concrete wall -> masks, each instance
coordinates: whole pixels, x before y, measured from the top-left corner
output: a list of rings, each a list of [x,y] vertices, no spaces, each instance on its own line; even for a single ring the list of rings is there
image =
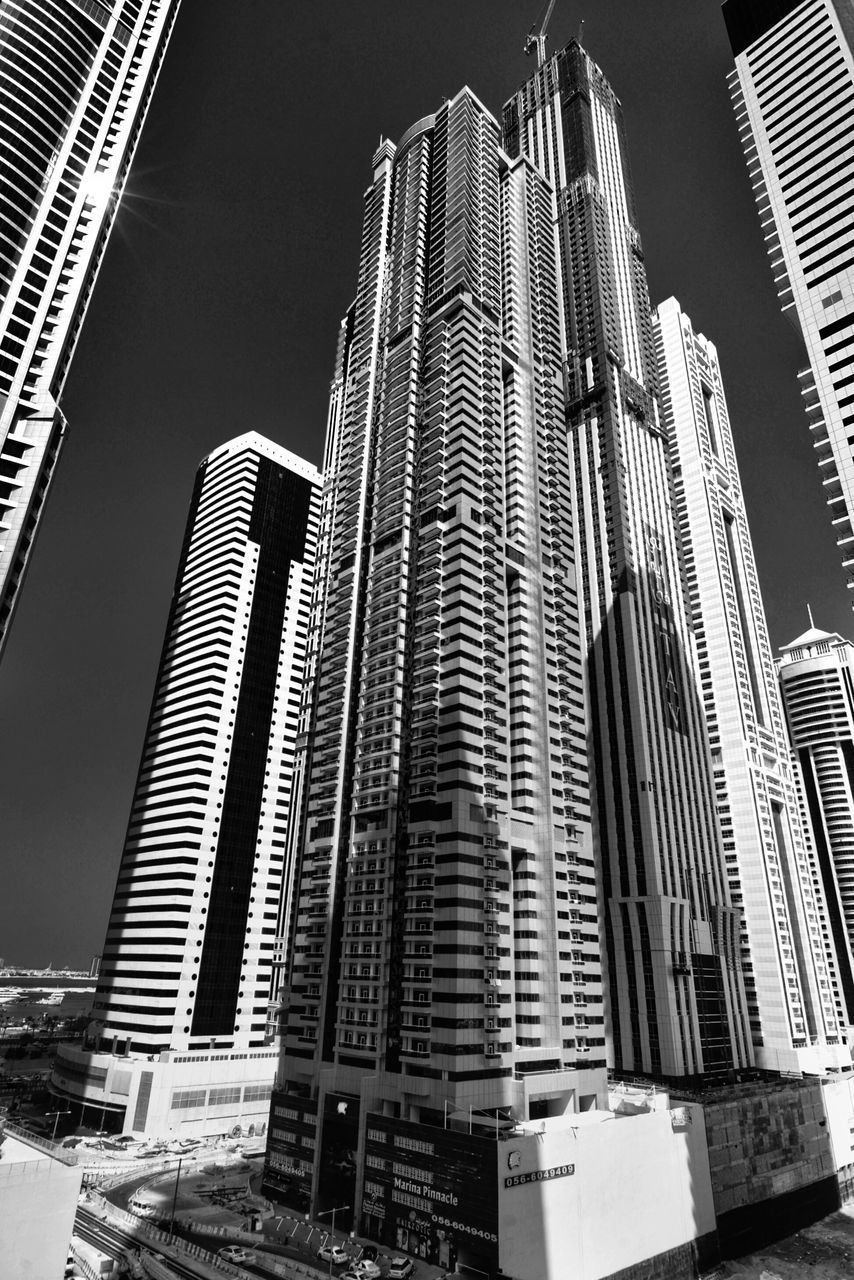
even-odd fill
[[[715,1207],[718,1215],[802,1187],[831,1175],[834,1170],[821,1082],[817,1079],[785,1082],[773,1088],[751,1089],[742,1095],[703,1104]]]
[[[500,1144],[498,1177],[500,1262],[503,1272],[517,1280],[541,1280],[547,1276],[599,1280],[642,1263],[639,1274],[652,1275],[646,1261],[674,1251],[681,1260],[678,1274],[690,1275],[684,1264],[693,1242],[709,1236],[714,1254],[715,1218],[701,1107],[689,1105],[627,1117],[598,1112],[554,1121],[547,1121],[545,1133],[532,1132],[536,1125]],[[552,1176],[530,1179],[554,1170]]]
[[[63,1276],[81,1182],[80,1167],[66,1165],[17,1138],[6,1135],[0,1148],[0,1274],[13,1280],[51,1280]]]
[[[848,1077],[844,1079],[825,1083],[823,1089],[823,1097],[834,1168],[837,1173],[854,1163],[854,1078]]]
[[[837,1080],[805,1079],[739,1087],[704,1103],[709,1160],[721,1252],[724,1257],[739,1257],[834,1212],[844,1200],[851,1198],[854,1168],[854,1080],[848,1077]]]

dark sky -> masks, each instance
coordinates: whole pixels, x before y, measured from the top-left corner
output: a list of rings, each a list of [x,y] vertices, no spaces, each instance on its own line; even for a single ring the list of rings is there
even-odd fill
[[[355,289],[363,191],[380,134],[393,139],[467,83],[494,112],[533,68],[521,49],[539,0],[185,0],[63,398],[70,432],[0,675],[0,806],[6,878],[0,901],[0,955],[20,964],[85,964],[101,950],[195,469],[202,456],[229,437],[253,428],[319,464],[338,321]],[[811,601],[818,626],[850,633],[850,608],[794,375],[804,360],[799,340],[778,309],[726,89],[730,56],[717,0],[558,0],[550,29],[552,51],[572,36],[585,16],[584,44],[609,77],[624,106],[653,302],[673,294],[719,349],[774,647],[790,641],[806,627],[805,601]]]

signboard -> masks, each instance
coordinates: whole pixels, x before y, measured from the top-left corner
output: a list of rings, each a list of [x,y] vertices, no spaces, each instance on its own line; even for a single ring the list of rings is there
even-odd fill
[[[467,1223],[449,1219],[439,1215],[431,1214],[432,1222],[441,1226],[465,1233],[470,1236],[493,1243],[499,1242],[497,1234],[471,1225]]]
[[[536,1170],[531,1172],[514,1175],[504,1179],[504,1185],[508,1188],[535,1182],[544,1181],[574,1175],[575,1171],[575,1164],[566,1164],[542,1170]]]
[[[426,1199],[430,1199],[454,1207],[459,1205],[459,1199],[453,1192],[441,1189],[430,1184],[415,1181],[395,1175],[393,1182],[393,1191],[399,1191]]]

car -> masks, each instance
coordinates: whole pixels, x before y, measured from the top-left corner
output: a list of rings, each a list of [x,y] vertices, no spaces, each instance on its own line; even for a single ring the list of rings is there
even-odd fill
[[[378,1280],[382,1273],[381,1269],[375,1260],[369,1259],[363,1257],[353,1265],[352,1269],[361,1280]]]
[[[255,1261],[255,1254],[250,1251],[238,1246],[230,1245],[222,1248],[217,1251],[217,1255],[227,1261],[237,1264]]]
[[[350,1261],[350,1256],[347,1251],[340,1246],[336,1245],[325,1246],[320,1249],[317,1256],[322,1262],[330,1262],[334,1265],[342,1265]]]
[[[366,1244],[362,1248],[360,1261],[366,1260],[377,1261],[379,1250],[378,1246],[370,1244]]]
[[[387,1275],[388,1280],[407,1280],[414,1273],[414,1264],[411,1259],[397,1256],[392,1258]]]

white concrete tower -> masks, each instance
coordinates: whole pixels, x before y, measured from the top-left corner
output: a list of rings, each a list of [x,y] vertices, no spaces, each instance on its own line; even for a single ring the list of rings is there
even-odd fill
[[[802,821],[788,738],[770,646],[717,353],[712,343],[696,331],[673,297],[659,306],[654,317],[662,417],[671,458],[675,510],[698,661],[700,685],[712,752],[716,803],[732,900],[743,910],[740,937],[748,1013],[757,1066],[787,1072],[850,1068],[845,1011],[838,1004],[839,977],[810,827]]]
[[[595,837],[601,878],[615,1065],[625,1070],[672,1078],[726,1073],[751,1061],[738,943],[739,915],[730,900],[714,807],[711,767],[681,578],[666,444],[659,418],[656,366],[645,271],[633,199],[620,104],[600,68],[574,40],[544,64],[504,107],[504,141],[510,155],[524,154],[550,181],[562,276],[560,302],[577,561],[584,609]]]
[[[7,0],[0,8],[0,146],[3,168],[0,190],[0,650],[4,644],[66,427],[59,403],[70,361],[181,0]]]
[[[495,1238],[495,1128],[519,1119],[581,1111],[604,1098],[606,1050],[595,872],[590,831],[581,642],[563,409],[558,281],[549,188],[529,161],[504,155],[495,119],[467,88],[377,153],[366,199],[358,293],[344,325],[332,395],[320,535],[315,702],[306,731],[304,823],[295,904],[287,1031],[268,1152],[268,1186],[296,1206],[351,1206],[345,1215],[392,1247],[418,1217],[439,1257],[450,1233],[426,1211],[470,1195],[483,1200],[482,1224],[466,1238],[471,1265],[487,1271]],[[400,1168],[410,1180],[401,1200]]]
[[[728,82],[782,310],[802,332],[809,364],[798,376],[823,486],[850,588],[854,585],[854,226],[854,8],[850,0],[727,0],[722,7],[736,64]]]
[[[266,1115],[276,1053],[268,1034],[268,1007],[278,992],[278,967],[287,903],[291,778],[305,663],[320,491],[320,474],[309,464],[251,431],[212,452],[198,472],[110,920],[105,938],[88,1046],[82,1052],[62,1048],[53,1085],[69,1097],[106,1107],[130,1131],[220,1132]]]

